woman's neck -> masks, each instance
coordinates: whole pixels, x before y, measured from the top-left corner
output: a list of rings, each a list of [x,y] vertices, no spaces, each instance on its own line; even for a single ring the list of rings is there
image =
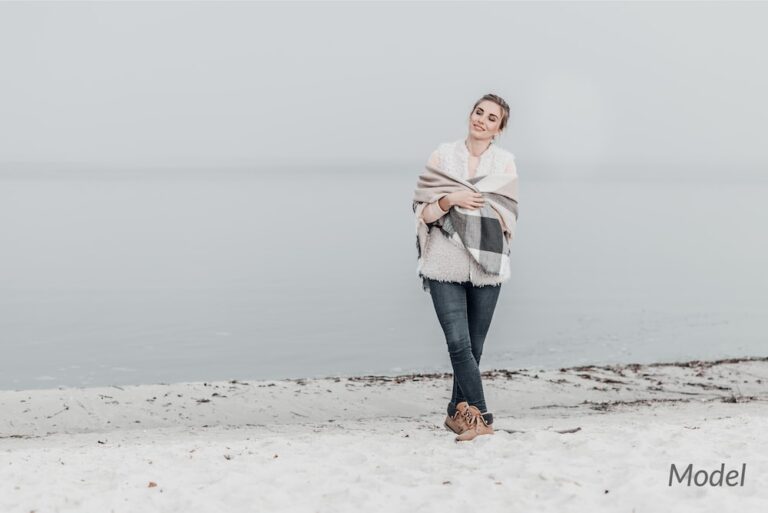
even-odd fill
[[[491,143],[481,140],[475,139],[470,136],[465,140],[465,144],[470,154],[475,157],[479,157],[490,147]]]

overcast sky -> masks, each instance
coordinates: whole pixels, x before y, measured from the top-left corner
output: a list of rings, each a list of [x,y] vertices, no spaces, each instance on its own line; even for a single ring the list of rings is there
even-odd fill
[[[654,2],[408,3],[339,2],[237,3],[0,3],[0,170],[18,163],[72,163],[102,167],[185,166],[254,166],[262,163],[348,165],[424,161],[438,143],[466,136],[466,117],[474,101],[488,91],[505,97],[513,109],[509,130],[499,142],[531,169],[664,165],[713,170],[762,169],[767,168],[768,82],[767,3]]]

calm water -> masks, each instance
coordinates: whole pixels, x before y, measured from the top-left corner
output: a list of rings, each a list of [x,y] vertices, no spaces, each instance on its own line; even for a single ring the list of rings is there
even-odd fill
[[[448,355],[431,300],[416,277],[416,255],[411,200],[416,174],[371,169],[357,174],[304,173],[300,178],[285,172],[264,180],[246,172],[144,173],[3,173],[0,179],[0,389],[318,376],[450,370]],[[521,180],[520,220],[514,244],[512,278],[503,287],[484,351],[484,368],[547,368],[588,363],[645,362],[768,354],[768,249],[764,229],[768,224],[767,183],[649,183],[529,181]]]

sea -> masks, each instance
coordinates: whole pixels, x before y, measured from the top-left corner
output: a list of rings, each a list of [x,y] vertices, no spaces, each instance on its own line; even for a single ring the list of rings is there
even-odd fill
[[[352,170],[331,168],[102,170],[5,170],[0,173],[0,389],[8,390],[227,380],[261,380],[363,375],[389,375],[451,371],[445,340],[430,297],[417,277],[415,230],[411,200],[418,173],[387,166],[359,166]],[[512,277],[503,285],[483,351],[481,369],[545,369],[592,364],[649,363],[768,355],[768,183],[762,180],[704,179],[623,179],[561,176],[541,178],[530,168],[520,179],[519,221],[512,245]]]

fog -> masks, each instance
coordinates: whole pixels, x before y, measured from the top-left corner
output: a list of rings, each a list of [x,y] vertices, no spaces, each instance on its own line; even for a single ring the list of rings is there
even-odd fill
[[[673,167],[685,177],[764,174],[768,159],[763,143],[768,115],[768,68],[765,64],[767,4],[714,2],[487,2],[233,2],[39,3],[0,3],[0,169],[56,168],[235,167],[270,169],[295,165],[353,169],[362,164],[393,164],[393,170],[424,161],[435,144],[464,136],[467,116],[475,99],[490,91],[507,99],[513,116],[499,143],[517,155],[522,177],[539,178],[669,174],[662,166]]]

